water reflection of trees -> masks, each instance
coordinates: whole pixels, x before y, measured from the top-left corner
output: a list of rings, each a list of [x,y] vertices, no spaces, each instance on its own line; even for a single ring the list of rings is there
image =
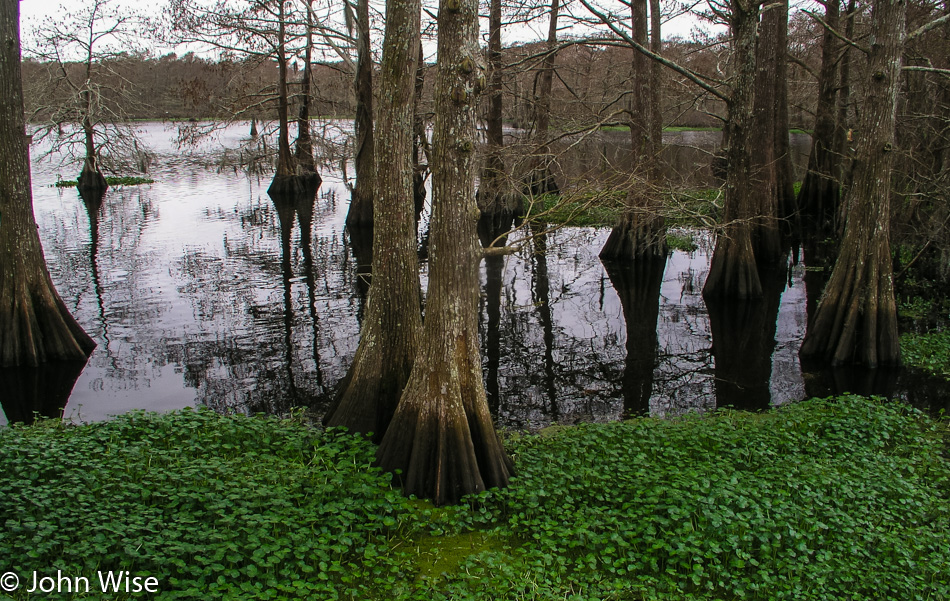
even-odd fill
[[[323,226],[333,215],[334,194],[251,202],[230,216],[247,234],[225,242],[225,252],[222,260],[208,261],[196,252],[187,253],[179,265],[185,291],[195,307],[200,328],[216,335],[187,343],[184,360],[188,383],[198,389],[198,401],[221,410],[283,412],[295,406],[319,406],[329,401],[329,385],[339,379],[355,347],[357,328],[355,317],[357,301],[349,292],[355,284],[340,234]]]
[[[577,230],[536,238],[535,244],[506,259],[485,265],[487,284],[482,306],[483,351],[485,355],[487,387],[497,399],[499,420],[506,426],[517,428],[533,428],[553,422],[566,423],[617,418],[622,406],[617,389],[618,375],[622,369],[622,353],[617,343],[620,337],[619,307],[615,298],[605,305],[607,287],[602,269],[592,252],[602,241],[602,234],[592,230]]]
[[[667,260],[666,255],[658,257],[645,257],[629,262],[608,261],[603,264],[612,285],[619,296],[626,325],[626,357],[622,383],[622,391],[624,402],[624,416],[630,417],[650,414],[650,400],[653,394],[654,374],[657,361],[658,336],[657,330],[660,302],[660,291]]]
[[[38,367],[0,368],[0,389],[3,393],[0,397],[0,407],[8,423],[33,423],[36,416],[50,418],[60,418],[74,386],[87,362],[79,362],[56,362],[46,363]]]

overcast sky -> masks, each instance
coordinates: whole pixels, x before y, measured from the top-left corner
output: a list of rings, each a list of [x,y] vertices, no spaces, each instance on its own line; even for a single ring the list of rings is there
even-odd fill
[[[24,45],[28,44],[27,37],[32,24],[37,23],[47,16],[55,16],[64,12],[88,4],[88,0],[20,0],[21,30],[24,36]],[[536,40],[545,39],[547,35],[547,20],[540,20],[530,26],[506,27],[503,33],[503,43],[507,45],[522,40]],[[691,36],[692,31],[697,25],[697,20],[690,16],[682,16],[664,24],[663,38],[668,38],[672,36],[687,38]],[[151,0],[144,2],[140,0],[113,0],[112,4],[117,7],[129,7],[154,15],[160,15],[165,0]],[[579,3],[574,3],[573,9],[578,15],[586,11]],[[156,48],[156,53],[163,54],[173,50],[169,48]],[[437,4],[437,0],[423,0],[427,4]],[[481,27],[487,31],[487,21]],[[576,35],[582,35],[579,31]]]

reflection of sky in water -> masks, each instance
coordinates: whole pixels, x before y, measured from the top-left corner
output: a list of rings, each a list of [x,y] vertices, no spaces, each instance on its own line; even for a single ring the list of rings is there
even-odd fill
[[[265,193],[270,177],[249,176],[230,167],[219,170],[220,157],[207,152],[221,143],[238,146],[246,127],[228,129],[197,154],[180,153],[173,141],[175,131],[155,124],[142,126],[156,153],[150,186],[109,189],[99,213],[95,254],[91,240],[89,214],[75,190],[50,187],[64,169],[46,162],[33,165],[35,210],[52,276],[64,300],[99,345],[73,388],[65,415],[92,421],[136,408],[162,411],[202,403],[221,410],[283,412],[294,406],[324,407],[355,351],[358,340],[357,266],[342,229],[349,195],[337,172],[323,170],[324,182],[313,205],[310,248],[301,243],[302,209],[281,213]],[[608,232],[574,227],[547,235],[547,252],[539,256],[530,245],[491,268],[503,283],[495,300],[484,289],[480,304],[485,372],[496,379],[494,402],[501,423],[517,428],[619,418],[624,409],[622,382],[625,367],[627,331],[622,304],[597,256]],[[700,293],[708,266],[709,241],[697,253],[672,253],[661,285],[651,413],[664,415],[717,406],[710,325]],[[770,380],[776,403],[804,395],[796,351],[804,330],[804,289],[801,268],[795,268],[792,288],[785,292],[778,318],[777,347]],[[499,325],[490,349],[488,326],[493,310]],[[287,257],[281,243],[281,215],[290,241]],[[483,284],[489,267],[482,263]]]

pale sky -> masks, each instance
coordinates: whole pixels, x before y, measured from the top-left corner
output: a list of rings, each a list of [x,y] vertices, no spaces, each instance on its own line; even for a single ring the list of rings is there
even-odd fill
[[[31,27],[31,23],[35,23],[48,16],[53,16],[83,6],[88,0],[20,0],[21,30],[25,36]],[[507,45],[522,40],[538,40],[545,39],[547,35],[547,20],[541,17],[535,24],[506,28],[503,32],[503,43]],[[694,17],[686,15],[678,17],[664,24],[663,38],[668,38],[674,36],[688,38],[698,23]],[[142,11],[152,15],[160,15],[165,2],[164,0],[152,0],[145,2],[138,0],[114,0],[110,4],[119,7],[124,6]],[[575,3],[571,10],[576,14],[588,14],[580,3]],[[174,50],[169,48],[155,48],[158,55]],[[437,4],[437,0],[424,0],[426,4]],[[487,21],[481,27],[487,31]],[[574,35],[581,35],[580,29]],[[546,4],[545,0],[538,1]],[[24,39],[24,45],[28,40]]]

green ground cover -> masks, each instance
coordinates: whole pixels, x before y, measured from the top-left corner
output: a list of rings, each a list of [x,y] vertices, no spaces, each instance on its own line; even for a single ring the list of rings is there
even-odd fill
[[[97,570],[121,570],[158,579],[162,590],[153,599],[480,599],[496,601],[522,599],[950,599],[950,469],[947,426],[899,404],[851,397],[808,401],[761,415],[724,411],[707,416],[552,428],[538,435],[507,435],[519,474],[508,490],[485,492],[457,506],[437,508],[390,490],[388,477],[372,468],[373,446],[339,431],[322,432],[295,418],[220,416],[204,409],[163,415],[133,413],[107,423],[73,426],[52,422],[0,431],[0,571],[21,573],[25,586],[31,573],[94,576]],[[104,598],[93,579],[92,595],[29,596],[19,590],[12,598]],[[138,598],[121,592],[110,599]]]

